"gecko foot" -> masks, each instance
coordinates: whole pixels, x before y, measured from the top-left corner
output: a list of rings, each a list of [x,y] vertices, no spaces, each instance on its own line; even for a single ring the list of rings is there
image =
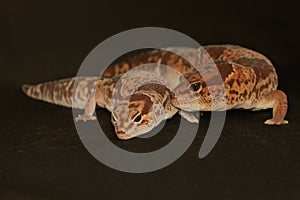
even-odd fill
[[[83,114],[85,115],[78,115],[75,119],[75,121],[82,121],[87,122],[85,121],[96,120],[97,119],[96,116],[91,115],[87,115]]]
[[[265,121],[264,124],[269,125],[280,125],[286,124],[290,123],[286,120],[281,120],[269,119]]]
[[[200,117],[199,119],[199,114],[196,112],[188,112],[180,110],[179,113],[180,115],[188,121],[192,123],[199,123]],[[200,115],[202,116],[201,113]]]

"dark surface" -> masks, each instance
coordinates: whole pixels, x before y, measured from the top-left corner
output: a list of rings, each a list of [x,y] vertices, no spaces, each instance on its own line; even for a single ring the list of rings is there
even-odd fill
[[[0,199],[106,199],[110,198],[129,199],[185,199],[189,198],[206,199],[300,199],[300,169],[299,60],[299,40],[298,1],[267,2],[253,1],[212,1],[183,3],[154,1],[119,2],[115,1],[82,2],[68,1],[31,1],[9,1],[0,3],[0,55],[1,77],[0,180]],[[186,153],[170,166],[155,172],[142,174],[132,174],[116,171],[105,166],[92,157],[83,146],[74,127],[71,110],[30,99],[21,93],[20,85],[24,83],[35,83],[74,75],[85,57],[95,46],[108,37],[128,29],[143,26],[158,26],[178,30],[192,37],[202,44],[230,43],[239,44],[258,50],[268,56],[276,66],[280,81],[280,88],[286,92],[289,98],[289,109],[287,117],[290,122],[289,126],[271,127],[263,125],[263,121],[271,117],[271,110],[255,112],[245,111],[230,111],[221,137],[212,152],[203,159],[198,159],[198,152],[205,134],[205,130],[209,121],[209,114],[204,116],[195,140]],[[166,144],[173,136],[172,132],[176,127],[179,115],[168,121],[163,132],[148,142],[140,139],[134,139],[126,142],[117,140],[113,133],[109,112],[102,109],[97,111],[113,142],[124,148],[139,151]]]

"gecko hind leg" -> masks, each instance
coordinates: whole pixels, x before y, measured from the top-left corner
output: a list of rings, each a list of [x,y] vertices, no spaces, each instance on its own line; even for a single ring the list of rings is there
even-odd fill
[[[288,108],[287,101],[287,97],[285,93],[283,91],[279,90],[275,90],[268,95],[267,98],[268,101],[272,101],[274,102],[273,109],[273,118],[271,119],[266,120],[264,123],[268,125],[277,125],[288,124],[288,121],[284,119],[286,115],[287,111],[287,106]]]

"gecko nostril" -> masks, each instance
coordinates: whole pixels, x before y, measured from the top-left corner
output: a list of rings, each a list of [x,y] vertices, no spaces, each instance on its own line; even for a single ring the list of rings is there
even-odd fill
[[[125,132],[123,131],[117,131],[117,134],[125,134]]]

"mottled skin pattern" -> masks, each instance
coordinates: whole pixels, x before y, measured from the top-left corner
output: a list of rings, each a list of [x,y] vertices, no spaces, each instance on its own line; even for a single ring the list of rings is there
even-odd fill
[[[117,76],[114,81],[106,84],[107,82],[99,83],[96,89],[95,97],[92,95],[85,108],[85,114],[76,118],[76,120],[85,120],[94,119],[93,113],[95,109],[95,103],[102,107],[105,107],[112,112],[112,116],[111,120],[115,128],[115,132],[119,138],[125,140],[145,133],[151,130],[164,120],[170,118],[179,110],[171,105],[172,92],[166,87],[167,83],[161,78],[160,78],[155,74],[150,72],[137,70],[133,70],[129,73],[124,75]],[[105,100],[103,103],[103,96]]]
[[[131,95],[128,100],[122,98],[114,107],[112,114],[112,122],[114,125],[116,134],[119,138],[124,140],[132,138],[150,131],[151,130],[164,120],[171,118],[179,110],[171,105],[171,92],[168,88],[163,85],[156,83],[149,83],[141,86]]]
[[[23,85],[22,88],[23,92],[29,96],[35,99],[42,100],[51,103],[56,104],[61,106],[78,108],[81,109],[85,109],[86,103],[89,98],[88,94],[93,93],[97,84],[99,80],[99,77],[76,77],[78,78],[72,77],[74,78],[68,78],[55,81],[51,81],[35,85]],[[77,85],[78,86],[74,87],[76,79],[77,81]],[[107,79],[107,81],[111,81],[111,79]]]
[[[198,53],[197,49],[192,48],[178,47],[174,47],[170,48],[165,48],[165,50],[156,50],[148,51],[132,57],[122,62],[109,66],[102,72],[102,76],[107,77],[112,77],[118,74],[122,74],[138,66],[150,63],[160,64],[168,66],[179,72],[180,74],[184,74],[193,68],[191,64],[195,65],[195,63],[198,58]],[[163,71],[164,69],[159,68]],[[161,72],[165,74],[167,73]]]
[[[215,61],[218,70],[209,71],[212,67],[208,65],[203,65],[199,66],[200,71],[205,73],[200,73],[196,71],[184,76],[187,77],[189,84],[183,83],[179,84],[175,90],[180,95],[172,101],[173,105],[184,110],[191,111],[201,110],[204,111],[225,110],[237,108],[256,110],[273,108],[273,118],[264,122],[269,125],[278,124],[287,124],[288,120],[284,120],[287,110],[287,96],[281,90],[277,90],[278,80],[274,66],[266,57],[259,53],[242,47],[230,45],[220,45],[216,46],[208,46],[205,48]],[[219,71],[223,81],[215,81]],[[197,88],[193,87],[196,83]],[[181,102],[180,106],[178,102]]]
[[[34,98],[64,106],[85,109],[84,115],[77,116],[76,120],[95,120],[94,111],[96,105],[106,108],[112,112],[112,119],[117,135],[120,139],[128,139],[146,133],[159,124],[162,120],[170,118],[180,109],[180,114],[191,122],[198,122],[197,118],[193,115],[193,111],[203,111],[224,110],[238,108],[255,110],[273,108],[273,118],[264,122],[268,125],[289,123],[284,119],[287,109],[287,98],[283,91],[277,90],[278,81],[275,70],[271,62],[263,55],[254,51],[238,46],[230,45],[210,45],[200,49],[186,48],[169,48],[165,50],[155,50],[138,55],[118,64],[109,66],[102,74],[101,78],[95,77],[83,77],[74,85],[76,79],[74,78],[40,84],[35,86],[24,85],[23,90],[26,94]],[[137,78],[132,77],[122,82],[122,74],[136,67],[147,63],[164,64],[184,75],[180,78],[162,68],[154,69],[156,75],[158,74],[171,82],[169,85],[153,75],[143,74],[148,72],[137,72]],[[170,91],[175,88],[176,96]],[[185,79],[189,82],[180,81]],[[148,65],[149,69],[154,67]],[[119,87],[115,86],[120,83]],[[168,51],[176,52],[176,54]]]

